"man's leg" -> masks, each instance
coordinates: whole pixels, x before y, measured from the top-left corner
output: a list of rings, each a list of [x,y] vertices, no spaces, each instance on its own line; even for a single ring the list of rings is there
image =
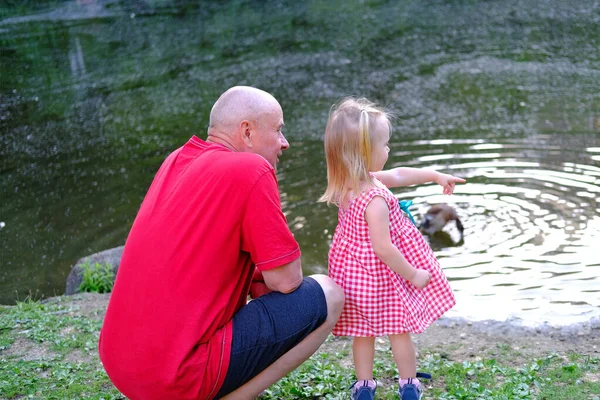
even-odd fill
[[[331,279],[324,275],[312,275],[311,277],[320,285],[325,295],[327,306],[327,317],[325,321],[322,325],[307,336],[297,345],[284,354],[272,364],[253,378],[240,387],[223,398],[229,400],[241,400],[252,399],[259,395],[260,393],[295,369],[310,357],[320,346],[324,342],[336,323],[343,309],[344,301],[344,294],[342,289]]]

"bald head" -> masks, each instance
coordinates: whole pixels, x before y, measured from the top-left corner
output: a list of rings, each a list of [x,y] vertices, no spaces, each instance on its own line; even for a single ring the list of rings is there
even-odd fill
[[[215,129],[224,132],[230,131],[239,125],[242,120],[257,121],[265,114],[272,112],[274,108],[280,110],[280,105],[272,95],[262,90],[256,88],[245,86],[237,86],[231,88],[222,94],[216,102],[213,107],[210,114],[209,131],[210,136],[211,130]]]
[[[252,87],[242,86],[236,86],[223,93],[216,102],[211,111],[207,142],[219,144],[237,152],[249,152],[261,155],[266,160],[276,169],[279,158],[283,151],[290,147],[282,131],[284,125],[283,112],[277,100],[269,93]]]

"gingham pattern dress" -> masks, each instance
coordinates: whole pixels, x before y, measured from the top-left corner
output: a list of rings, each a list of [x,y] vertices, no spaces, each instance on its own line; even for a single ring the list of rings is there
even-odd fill
[[[340,207],[338,224],[336,228],[329,254],[329,275],[345,292],[345,306],[340,318],[333,330],[335,336],[374,337],[408,332],[421,333],[455,304],[455,299],[448,282],[433,252],[419,231],[399,207],[398,200],[381,182],[375,181],[380,187],[371,189],[352,200],[345,211]],[[420,290],[392,270],[377,257],[370,241],[368,226],[364,217],[367,206],[375,196],[382,196],[388,204],[390,219],[391,240],[413,267],[429,270],[432,279],[425,288]]]

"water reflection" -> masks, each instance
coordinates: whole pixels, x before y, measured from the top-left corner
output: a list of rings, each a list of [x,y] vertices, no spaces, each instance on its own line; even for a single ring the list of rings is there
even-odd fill
[[[510,316],[520,318],[527,324],[541,323],[547,320],[565,322],[572,319],[585,320],[596,314],[600,305],[599,262],[593,254],[593,247],[600,236],[600,216],[597,211],[600,188],[600,168],[594,166],[591,157],[577,147],[578,138],[574,137],[574,144],[567,141],[571,136],[543,135],[548,141],[561,140],[562,146],[544,146],[536,149],[535,154],[528,149],[529,143],[540,141],[534,136],[519,141],[500,138],[481,139],[480,143],[469,146],[469,153],[453,154],[453,146],[462,143],[429,143],[444,147],[445,157],[418,157],[419,162],[436,162],[449,159],[459,159],[468,161],[437,166],[468,179],[469,184],[458,186],[454,196],[448,198],[441,195],[435,186],[426,186],[400,193],[398,197],[411,197],[420,207],[416,214],[423,213],[431,203],[450,202],[455,206],[465,227],[465,240],[461,247],[437,248],[438,255],[458,294],[465,302],[459,302],[453,313],[480,319],[491,318],[490,310],[494,310],[493,317],[501,319]],[[404,145],[417,147],[427,146],[426,140]],[[490,149],[505,149],[505,153],[481,153]],[[394,164],[403,165],[407,160],[394,160]],[[449,233],[457,239],[458,233],[451,229]],[[490,161],[469,161],[489,157]],[[552,157],[552,164],[546,162]]]
[[[65,278],[73,262],[88,254],[122,244],[153,175],[164,157],[193,134],[204,135],[211,104],[224,89],[236,84],[251,84],[272,92],[282,102],[291,149],[283,155],[279,176],[284,209],[293,232],[301,244],[306,272],[326,272],[326,255],[337,217],[336,209],[315,202],[325,188],[326,175],[321,138],[329,107],[343,95],[364,95],[391,107],[396,113],[389,166],[414,166],[444,170],[469,179],[452,197],[442,196],[435,184],[397,190],[398,198],[412,199],[417,220],[434,204],[446,202],[454,206],[465,226],[464,242],[453,224],[430,240],[455,288],[459,302],[453,314],[478,318],[522,317],[527,323],[548,320],[560,324],[600,315],[598,258],[593,251],[600,238],[600,64],[600,26],[594,13],[581,13],[561,0],[521,2],[377,2],[351,3],[319,1],[235,2],[80,0],[60,2],[52,8],[5,14],[0,22],[0,155],[1,230],[0,302],[11,302],[32,292],[39,297],[63,293]],[[581,0],[580,8],[597,9],[593,0]]]
[[[594,254],[600,235],[599,195],[600,191],[600,168],[594,164],[587,148],[577,148],[578,137],[571,143],[565,136],[543,135],[547,141],[561,140],[562,146],[538,147],[533,153],[530,144],[542,139],[533,137],[519,139],[491,136],[465,140],[411,140],[403,137],[402,143],[392,143],[389,166],[409,165],[444,170],[466,178],[469,184],[457,186],[454,196],[444,196],[435,184],[395,190],[398,198],[414,200],[414,216],[418,221],[432,204],[448,203],[455,207],[465,228],[463,242],[454,224],[448,224],[443,231],[433,236],[430,241],[460,301],[450,315],[465,316],[475,319],[516,319],[527,325],[534,325],[548,321],[557,324],[584,321],[598,314],[600,303],[600,263]],[[325,255],[337,217],[336,210],[314,202],[324,189],[325,175],[322,159],[310,168],[303,168],[303,156],[321,150],[322,142],[297,142],[292,147],[295,151],[280,173],[287,214],[296,236],[305,250],[304,261],[313,272],[325,271]],[[302,178],[288,183],[288,172],[303,169]],[[486,153],[491,149],[500,150],[500,153]],[[591,141],[600,144],[600,136]]]
[[[86,73],[85,63],[80,41],[78,37],[75,37],[73,41],[74,44],[69,51],[69,57],[70,61],[71,71],[74,76],[81,75]]]

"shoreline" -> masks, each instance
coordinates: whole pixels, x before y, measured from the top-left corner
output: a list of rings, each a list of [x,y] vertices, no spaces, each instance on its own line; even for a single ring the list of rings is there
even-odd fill
[[[502,321],[490,319],[486,320],[471,320],[464,317],[454,316],[451,317],[443,316],[435,321],[434,325],[443,328],[461,328],[468,329],[475,332],[491,335],[532,335],[547,336],[554,339],[565,340],[570,337],[584,337],[597,338],[600,345],[600,316],[595,316],[586,321],[563,325],[554,325],[550,323],[545,323],[531,326],[527,325],[522,325],[521,320],[517,318],[513,318]],[[39,300],[41,304],[53,304],[70,303],[77,304],[81,298],[95,298],[98,304],[94,305],[90,305],[88,300],[84,308],[90,307],[94,309],[94,313],[104,315],[110,294],[86,293],[77,293],[72,295],[65,294],[51,297]],[[15,306],[16,304],[9,305],[0,305],[6,307]]]
[[[446,317],[444,316],[436,321],[436,324],[446,327],[463,326],[468,326],[475,330],[485,333],[492,334],[516,334],[514,335],[527,334],[544,335],[559,339],[574,336],[578,337],[587,336],[600,339],[600,316],[596,316],[587,321],[564,325],[554,325],[546,323],[530,326],[521,325],[520,319],[509,319],[504,321],[496,320],[471,320],[461,317]]]
[[[549,394],[545,398],[561,399],[588,398],[587,394],[598,393],[598,361],[600,357],[600,321],[596,319],[585,324],[577,324],[564,328],[529,328],[507,321],[470,321],[463,318],[442,317],[426,329],[424,333],[411,335],[415,346],[418,368],[438,377],[427,386],[431,393],[465,393],[464,381],[470,381],[476,386],[469,386],[469,398],[489,398],[479,394],[521,390],[531,394],[543,391]],[[97,344],[110,294],[80,293],[75,295],[54,297],[34,302],[0,307],[0,313],[8,326],[0,343],[1,377],[6,379],[10,392],[9,398],[19,398],[29,394],[45,398],[49,393],[45,388],[52,387],[52,394],[61,398],[79,398],[100,395],[104,398],[122,398],[107,376],[98,357]],[[270,388],[263,397],[267,399],[296,398],[295,394],[303,393],[302,398],[324,398],[323,393],[336,393],[348,387],[353,375],[352,338],[329,335],[313,356],[294,372]],[[380,337],[374,342],[378,361],[377,372],[384,398],[395,393],[397,374],[388,337]],[[566,372],[577,377],[577,381],[557,381],[555,377]],[[73,379],[66,384],[61,379],[66,373]],[[22,386],[22,380],[34,382],[33,386]],[[13,374],[16,367],[22,372],[17,375]],[[584,395],[572,398],[573,392]],[[568,390],[568,395],[558,394],[564,390]],[[57,395],[56,388],[62,390],[61,395]],[[544,383],[540,387],[535,382]]]

